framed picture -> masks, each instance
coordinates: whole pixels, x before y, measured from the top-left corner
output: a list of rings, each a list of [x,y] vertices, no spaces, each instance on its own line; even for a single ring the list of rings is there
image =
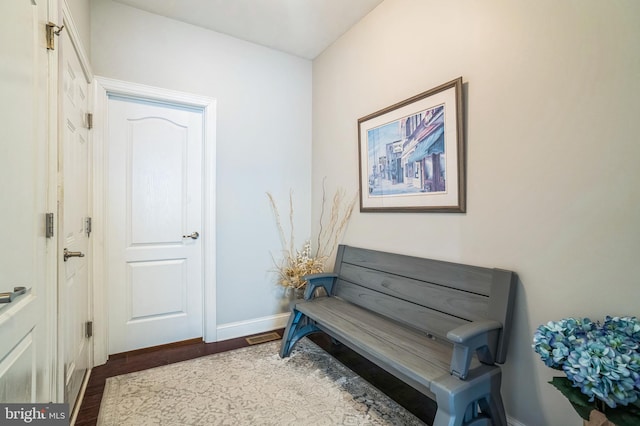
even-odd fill
[[[462,95],[462,77],[449,82],[362,118],[358,119],[360,201],[360,212],[466,212],[465,176],[465,144],[463,138]]]

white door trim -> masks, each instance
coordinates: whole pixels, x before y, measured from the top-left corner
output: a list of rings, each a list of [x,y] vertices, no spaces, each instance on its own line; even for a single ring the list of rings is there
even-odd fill
[[[46,350],[50,356],[46,380],[49,380],[50,399],[55,402],[63,402],[63,396],[58,385],[59,381],[58,332],[58,285],[57,266],[58,254],[57,245],[58,237],[57,220],[54,219],[54,236],[48,247],[47,268],[48,274],[46,282],[47,311],[47,330],[49,337]],[[47,212],[55,212],[57,218],[58,192],[58,111],[59,93],[58,50],[48,50],[48,154],[48,177],[47,200]],[[58,22],[59,16],[58,6],[54,1],[43,2],[47,8],[48,22]]]
[[[108,332],[106,284],[108,273],[105,267],[107,250],[105,246],[106,179],[108,168],[106,152],[108,110],[108,95],[127,96],[194,107],[203,110],[204,133],[203,208],[203,230],[202,234],[203,248],[203,279],[204,283],[203,318],[203,333],[205,342],[213,342],[217,340],[216,314],[216,256],[215,219],[216,207],[215,186],[215,156],[216,100],[212,98],[101,77],[95,77],[94,94],[95,103],[93,143],[94,147],[94,199],[93,236],[94,268],[94,366],[104,364],[108,357]]]

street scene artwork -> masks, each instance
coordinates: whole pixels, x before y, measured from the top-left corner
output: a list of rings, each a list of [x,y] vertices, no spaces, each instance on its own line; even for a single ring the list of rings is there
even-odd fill
[[[438,193],[445,192],[447,183],[446,170],[445,135],[444,131],[445,111],[442,104],[367,131],[368,165],[369,165],[368,190],[370,197],[395,196],[411,194]]]
[[[360,184],[360,212],[466,212],[466,181],[465,146],[463,135],[462,81],[461,77],[358,119],[359,180]]]

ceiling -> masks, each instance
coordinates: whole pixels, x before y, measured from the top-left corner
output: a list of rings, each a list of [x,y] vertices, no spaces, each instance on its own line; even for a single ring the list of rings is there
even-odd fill
[[[269,47],[312,60],[367,14],[384,0],[114,0],[120,3],[150,12],[229,35],[241,39]]]

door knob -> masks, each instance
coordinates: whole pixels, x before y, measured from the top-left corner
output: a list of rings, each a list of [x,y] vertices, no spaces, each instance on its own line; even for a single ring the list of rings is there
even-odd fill
[[[85,255],[81,252],[76,252],[68,251],[68,249],[66,248],[64,249],[63,258],[65,262],[71,257],[84,257]]]
[[[199,238],[199,233],[194,231],[194,232],[188,235],[183,235],[183,238],[190,238],[195,240]]]
[[[13,299],[19,295],[24,294],[26,291],[26,287],[14,287],[14,288],[13,292],[8,292],[0,293],[0,303],[9,303],[13,301]]]

